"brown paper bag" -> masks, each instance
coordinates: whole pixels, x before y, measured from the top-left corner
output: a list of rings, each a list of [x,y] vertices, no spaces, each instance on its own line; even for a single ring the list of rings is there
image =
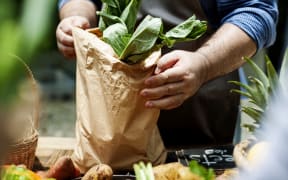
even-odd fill
[[[149,109],[144,107],[144,99],[138,94],[143,87],[143,83],[146,78],[151,75],[155,67],[155,63],[159,58],[162,52],[158,51],[153,53],[146,60],[139,64],[133,65],[128,65],[118,60],[111,46],[100,40],[96,35],[75,27],[73,34],[77,58],[76,97],[77,116],[76,129],[76,133],[77,143],[73,157],[74,163],[80,168],[81,172],[85,172],[91,167],[96,164],[103,163],[110,165],[113,169],[120,170],[132,169],[133,163],[141,161],[149,161],[156,165],[164,162],[166,156],[166,152],[157,127],[157,121],[160,111],[157,109]]]

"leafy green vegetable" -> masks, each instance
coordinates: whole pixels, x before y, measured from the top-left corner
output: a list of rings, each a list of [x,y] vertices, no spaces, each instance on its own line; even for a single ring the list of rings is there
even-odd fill
[[[120,56],[127,44],[130,39],[130,35],[128,33],[126,26],[120,23],[116,23],[108,27],[103,33],[103,40],[107,42],[109,44],[113,44],[113,48],[117,55]]]
[[[107,28],[114,24],[119,23],[124,24],[122,25],[126,26],[124,21],[120,18],[118,16],[107,14],[109,13],[101,12],[97,12],[97,15],[100,15],[102,18],[103,22],[106,22],[104,23],[110,25]],[[105,28],[106,30],[106,25]]]
[[[141,0],[123,0],[119,1],[115,0],[102,0],[103,6],[101,12],[96,12],[100,16],[99,27],[104,35],[103,40],[111,46],[122,61],[132,64],[139,62],[147,57],[153,51],[163,47],[164,46],[172,47],[177,42],[189,41],[197,39],[205,33],[207,28],[207,23],[204,21],[197,20],[195,16],[189,18],[166,33],[163,32],[163,23],[161,19],[147,15],[139,25],[134,32],[137,15]]]
[[[120,59],[124,60],[128,57],[130,56],[142,54],[147,52],[153,48],[158,38],[160,31],[162,27],[162,20],[159,18],[155,18],[149,15],[147,15],[145,19],[141,22],[133,34],[127,45],[121,54]],[[114,46],[113,44],[112,47]]]
[[[208,169],[207,169],[204,167],[198,164],[197,161],[192,161],[189,163],[189,167],[192,173],[193,172],[195,174],[199,175],[199,176],[204,178],[204,180],[213,180],[215,179],[215,175],[214,170],[210,168]]]
[[[138,10],[140,5],[140,0],[131,0],[129,4],[127,6],[122,13],[120,17],[125,23],[127,26],[128,31],[129,33],[133,33],[136,22]]]
[[[101,15],[100,16],[99,28],[103,31],[111,25],[115,24],[116,23],[121,23],[128,26],[127,27],[129,33],[133,33],[134,28],[136,21],[138,11],[140,4],[140,0],[129,0],[131,1],[124,0],[120,1],[114,0],[102,0],[103,4],[103,7],[101,12],[97,11],[97,15]]]
[[[206,33],[207,27],[207,23],[204,21],[196,20],[196,16],[194,14],[193,16],[189,18],[180,24],[168,31],[163,37],[163,35],[159,38],[163,39],[163,43],[169,47],[172,47],[176,41],[177,42],[189,41],[197,39],[202,36],[205,31]]]

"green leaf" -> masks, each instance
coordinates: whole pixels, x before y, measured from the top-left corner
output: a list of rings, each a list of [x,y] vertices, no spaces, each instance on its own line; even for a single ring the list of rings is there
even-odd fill
[[[234,92],[244,96],[250,99],[251,102],[256,105],[260,107],[258,108],[263,108],[266,104],[266,100],[263,98],[266,98],[266,89],[260,86],[265,86],[259,80],[254,77],[248,77],[248,79],[252,82],[254,86],[250,86],[242,83],[238,81],[228,81],[229,83],[237,85],[241,87],[248,92],[244,92],[240,90],[234,89],[231,90],[231,92]],[[254,87],[256,88],[253,88]]]
[[[246,57],[243,58],[246,60],[246,61],[254,71],[258,77],[265,87],[265,88],[269,88],[270,86],[269,81],[266,75],[258,65],[256,64],[250,59]]]
[[[118,9],[120,6],[118,0],[100,0],[103,2],[101,3],[106,3],[107,5],[111,7],[116,8]]]
[[[120,17],[126,25],[129,33],[132,34],[134,30],[136,22],[138,10],[140,5],[141,0],[131,0],[127,7],[125,8]]]
[[[255,128],[256,129],[259,127],[254,124],[243,124],[243,127],[248,129],[249,132],[255,132]]]
[[[250,96],[246,96],[248,97],[256,102],[256,103],[260,101],[259,99],[262,98],[257,94],[257,90],[256,90],[251,86],[249,86],[240,82],[236,81],[227,81],[230,83],[237,85],[241,87],[245,90],[246,90],[249,95]],[[233,91],[238,93],[240,92],[238,91]],[[245,93],[243,94],[242,92],[241,94],[245,95]]]
[[[262,108],[265,108],[267,105],[269,93],[267,89],[266,90],[262,82],[258,79],[254,77],[250,77],[252,76],[248,77],[251,83],[252,82],[255,86],[254,85],[255,89],[255,94],[257,94],[257,96],[253,99],[256,101],[256,105]]]
[[[206,21],[201,21],[196,19],[196,16],[193,15],[193,16],[189,18],[180,24],[168,31],[165,35],[160,37],[167,46],[170,47],[176,42],[180,42],[193,40],[197,39],[203,35],[206,31],[207,29],[207,25]]]
[[[149,15],[148,14],[145,18],[139,25],[133,34],[125,49],[124,50],[121,55],[120,57],[121,61],[130,56],[148,52],[150,50],[154,47],[155,44],[159,34],[162,27],[162,20],[159,18],[155,18]]]
[[[265,58],[266,62],[267,73],[270,86],[270,89],[267,90],[269,90],[269,94],[274,95],[272,94],[276,94],[276,91],[279,85],[279,78],[277,72],[274,67],[269,57],[266,54]]]
[[[127,62],[125,63],[132,65],[130,64],[135,64],[145,59],[151,54],[153,50],[149,50],[148,52],[134,55],[132,55],[122,60],[123,62]]]
[[[190,169],[192,173],[199,175],[199,176],[204,178],[206,180],[214,180],[215,178],[215,174],[213,170],[214,169],[208,168],[210,169],[207,169],[204,167],[198,164],[198,162],[194,160],[190,161],[189,165],[189,169]]]
[[[124,10],[128,5],[131,1],[129,0],[101,0],[102,2],[102,7],[101,12],[105,14],[112,15],[110,16],[115,16],[120,18],[120,17]],[[109,26],[114,24],[114,21],[112,21],[108,19],[106,19],[102,16],[100,16],[99,23],[98,27],[99,27],[101,31],[104,31]],[[133,11],[132,9],[131,11]],[[98,12],[97,13],[98,15]]]
[[[263,113],[263,110],[254,108],[252,107],[251,107],[246,106],[242,107],[242,112],[246,113],[246,114],[252,118],[256,123],[259,123]]]
[[[104,30],[103,35],[103,40],[109,44],[111,45],[111,46],[119,57],[126,46],[129,41],[129,40],[131,37],[128,33],[126,26],[120,23],[117,23],[110,26],[106,29]]]
[[[105,23],[105,24],[108,28],[109,26],[114,24],[119,23],[124,24],[122,25],[126,26],[122,19],[114,15],[113,15],[100,11],[95,12],[97,13],[97,15],[101,16],[101,17]],[[105,27],[103,30],[100,28],[102,32],[106,29]]]
[[[244,96],[248,98],[251,98],[251,95],[249,93],[241,91],[241,90],[235,89],[233,89],[229,91],[231,92],[234,93],[232,92],[237,93]]]

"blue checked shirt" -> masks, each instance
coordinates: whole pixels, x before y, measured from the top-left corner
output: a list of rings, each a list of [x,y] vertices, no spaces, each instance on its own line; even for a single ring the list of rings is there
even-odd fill
[[[217,28],[225,23],[229,23],[233,24],[237,26],[247,33],[257,44],[258,50],[269,46],[275,41],[276,37],[276,26],[278,19],[278,15],[277,0],[199,0],[209,21],[213,28]],[[59,0],[59,8],[61,8],[68,0]],[[101,6],[100,1],[92,0],[99,7]]]

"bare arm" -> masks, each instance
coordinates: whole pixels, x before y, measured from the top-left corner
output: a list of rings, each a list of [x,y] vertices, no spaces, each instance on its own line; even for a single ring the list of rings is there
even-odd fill
[[[197,50],[197,52],[205,57],[206,66],[207,68],[206,73],[204,76],[203,82],[205,82],[219,76],[224,75],[240,67],[244,63],[243,56],[251,57],[255,53],[257,49],[256,44],[246,33],[236,26],[232,24],[227,23],[222,26],[202,47]]]
[[[170,109],[180,106],[183,102],[191,96],[206,82],[217,77],[228,73],[240,67],[243,63],[242,56],[252,56],[256,51],[256,44],[246,33],[236,26],[231,24],[224,24],[206,43],[195,52],[183,51],[173,51],[163,56],[159,61],[154,75],[146,80],[146,88],[142,90],[140,94],[147,99],[146,106],[151,108]]]

